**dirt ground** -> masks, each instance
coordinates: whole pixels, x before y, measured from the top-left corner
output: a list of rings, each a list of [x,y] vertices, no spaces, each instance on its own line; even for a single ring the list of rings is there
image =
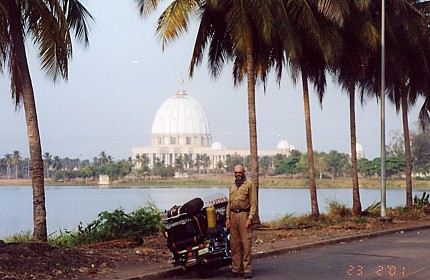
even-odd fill
[[[138,240],[129,240],[115,241],[69,249],[56,248],[43,243],[5,243],[0,241],[0,279],[18,279],[22,280],[31,279],[123,279],[131,278],[173,267],[169,262],[171,254],[167,248],[165,238],[161,236],[153,236]],[[365,223],[346,222],[341,225],[327,226],[323,227],[303,225],[292,228],[286,226],[276,229],[261,227],[254,230],[254,237],[253,253],[257,254],[276,249],[313,242],[377,231],[406,228],[411,226],[430,225],[430,217],[425,217],[418,220],[402,220],[394,218],[392,222],[381,222],[378,218],[374,218]]]

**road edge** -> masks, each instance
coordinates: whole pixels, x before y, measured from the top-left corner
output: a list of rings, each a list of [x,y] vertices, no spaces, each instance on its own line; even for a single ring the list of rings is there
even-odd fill
[[[353,241],[378,237],[386,235],[390,235],[398,233],[414,231],[426,229],[430,229],[430,224],[417,226],[401,228],[392,229],[380,231],[366,233],[343,237],[335,238],[319,241],[306,243],[299,245],[295,245],[289,246],[282,248],[270,250],[263,252],[254,253],[251,257],[255,260],[289,253],[294,252],[301,251],[314,248],[319,247]],[[181,273],[182,269],[177,267],[173,268],[165,269],[160,271],[133,277],[124,280],[146,280],[161,279],[174,276]]]

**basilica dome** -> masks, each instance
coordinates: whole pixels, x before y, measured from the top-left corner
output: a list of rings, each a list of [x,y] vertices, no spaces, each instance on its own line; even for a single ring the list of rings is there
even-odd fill
[[[158,110],[155,116],[152,127],[152,141],[153,145],[161,146],[170,145],[182,145],[205,146],[211,146],[211,140],[209,123],[202,107],[195,99],[187,95],[186,90],[180,89],[175,95],[165,101]]]

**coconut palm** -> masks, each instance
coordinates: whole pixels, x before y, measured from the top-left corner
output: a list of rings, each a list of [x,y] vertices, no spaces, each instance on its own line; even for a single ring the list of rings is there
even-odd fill
[[[52,165],[51,165],[52,167],[56,172],[63,169],[63,166],[61,158],[57,157],[59,156],[54,156],[52,160]]]
[[[308,173],[312,216],[319,217],[319,211],[317,198],[311,124],[311,120],[309,96],[309,82],[313,84],[319,99],[320,104],[322,104],[326,83],[326,72],[329,62],[330,64],[341,45],[340,38],[336,31],[337,25],[341,23],[343,10],[346,9],[343,1],[308,0],[292,1],[283,1],[283,8],[277,18],[277,33],[279,35],[275,37],[273,53],[279,79],[281,78],[283,65],[286,64],[291,71],[293,83],[297,82],[299,75],[301,78],[303,93],[304,108],[306,132]]]
[[[46,177],[50,178],[49,171],[50,166],[51,168],[52,162],[52,156],[49,152],[45,152],[43,155],[44,167],[46,171]]]
[[[402,119],[406,165],[406,206],[412,206],[412,173],[410,139],[408,115],[408,110],[416,101],[419,94],[428,94],[430,86],[429,78],[430,74],[428,38],[427,33],[428,26],[427,22],[426,15],[420,11],[418,7],[424,4],[414,0],[392,0],[387,1],[386,64],[386,87],[385,91],[388,97],[395,105],[398,112],[401,110],[402,114]],[[369,68],[370,71],[365,84],[365,89],[377,95],[380,91],[380,86],[378,82],[380,79],[380,53],[376,52],[368,59],[372,64]],[[373,14],[375,25],[380,21],[380,3],[375,0]]]
[[[12,160],[12,154],[6,154],[4,160],[6,167],[7,180],[8,179],[10,179],[10,168],[11,170],[10,166],[12,165],[13,158]]]
[[[338,82],[348,94],[349,98],[351,159],[351,168],[353,196],[353,212],[356,216],[361,214],[361,206],[359,190],[357,161],[356,138],[355,103],[355,88],[363,79],[365,72],[368,67],[368,53],[376,50],[379,44],[379,36],[377,28],[372,24],[369,9],[372,0],[366,0],[359,3],[356,1],[348,1],[348,12],[345,16],[344,24],[339,30],[344,46],[339,59],[333,70]]]
[[[233,61],[233,69],[235,81],[240,82],[246,75],[248,87],[248,103],[251,163],[251,176],[258,189],[259,181],[256,123],[255,92],[256,77],[264,77],[268,71],[258,71],[264,64],[256,64],[256,55],[261,53],[258,50],[262,42],[260,34],[267,35],[274,18],[269,8],[270,1],[197,1],[177,0],[172,2],[160,16],[157,28],[157,32],[162,41],[163,46],[187,30],[191,14],[196,13],[200,21],[193,54],[190,66],[190,77],[194,72],[194,67],[201,63],[207,46],[209,50],[209,66],[213,76],[217,77],[224,64],[228,61]],[[141,13],[145,15],[154,10],[160,1],[138,0]]]
[[[68,78],[68,61],[72,53],[72,37],[71,30],[75,31],[73,36],[79,41],[88,42],[88,32],[87,23],[91,16],[78,0],[2,0],[0,4],[0,72],[7,68],[10,74],[12,98],[15,102],[16,108],[23,104],[27,124],[28,138],[30,154],[32,178],[33,198],[34,240],[47,241],[46,216],[43,166],[42,153],[34,93],[26,54],[25,39],[31,39],[37,48],[38,53],[41,60],[41,66],[54,81],[59,77]]]
[[[15,150],[17,151],[13,151],[12,158],[12,163],[14,164],[15,168],[15,179],[18,179],[18,169],[19,165],[22,160],[22,158],[19,151]]]

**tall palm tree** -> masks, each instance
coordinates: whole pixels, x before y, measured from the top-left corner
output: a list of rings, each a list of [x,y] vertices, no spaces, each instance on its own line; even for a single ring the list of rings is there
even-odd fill
[[[70,31],[74,30],[74,36],[77,40],[88,43],[88,32],[87,23],[91,16],[78,0],[2,0],[0,4],[0,72],[8,67],[10,75],[12,96],[17,108],[23,103],[26,119],[31,163],[30,164],[32,175],[33,201],[34,240],[47,241],[46,214],[42,152],[34,93],[26,54],[25,43],[26,38],[32,39],[37,48],[38,53],[42,63],[42,67],[55,81],[59,76],[67,78],[68,74],[68,61],[72,53],[72,35]]]
[[[359,3],[355,1],[348,1],[348,10],[345,16],[344,25],[339,29],[344,46],[339,59],[333,67],[334,73],[338,81],[347,93],[349,98],[350,126],[351,166],[353,197],[353,212],[356,216],[361,214],[361,205],[359,189],[357,160],[355,108],[355,88],[363,79],[365,72],[368,67],[368,53],[376,50],[379,44],[379,36],[377,28],[372,24],[369,10],[370,8],[371,0],[366,0]]]
[[[305,116],[308,172],[312,216],[319,217],[319,210],[317,198],[315,173],[312,136],[309,94],[309,81],[313,84],[319,99],[320,104],[322,104],[326,83],[325,75],[328,68],[328,63],[333,60],[334,56],[338,52],[337,48],[341,45],[340,38],[336,31],[337,24],[342,20],[341,12],[344,8],[343,5],[344,1],[309,0],[291,1],[285,0],[277,21],[278,36],[275,36],[275,40],[273,54],[276,65],[279,81],[281,77],[284,63],[291,69],[292,82],[296,84],[299,74],[301,77],[303,92],[303,103]]]
[[[430,74],[428,32],[428,21],[425,13],[421,12],[420,7],[429,3],[421,3],[415,0],[391,0],[387,2],[386,63],[386,87],[385,91],[388,97],[395,105],[398,113],[401,109],[404,140],[404,146],[406,165],[406,207],[412,206],[412,172],[410,140],[408,112],[408,108],[415,104],[418,94],[428,94],[430,86]],[[369,57],[372,65],[369,69],[369,74],[364,88],[376,94],[380,91],[380,84],[377,82],[380,78],[380,53],[376,52]],[[373,12],[374,22],[380,21],[380,3],[376,0],[374,4],[375,8]]]
[[[209,65],[212,75],[216,78],[226,61],[233,61],[233,69],[235,82],[240,82],[243,77],[247,77],[248,107],[248,118],[250,139],[251,169],[251,176],[258,189],[259,185],[259,176],[257,142],[255,95],[256,78],[260,77],[264,81],[267,74],[267,66],[258,59],[259,49],[264,44],[262,38],[270,34],[270,27],[274,22],[274,17],[270,8],[273,1],[252,0],[222,1],[203,1],[175,0],[169,5],[159,18],[157,32],[164,45],[180,35],[182,31],[187,31],[190,15],[196,13],[200,21],[193,54],[190,66],[190,77],[194,72],[194,67],[200,64],[207,46],[209,50]],[[136,0],[139,4],[141,13],[145,15],[153,11],[160,1],[142,0]]]

